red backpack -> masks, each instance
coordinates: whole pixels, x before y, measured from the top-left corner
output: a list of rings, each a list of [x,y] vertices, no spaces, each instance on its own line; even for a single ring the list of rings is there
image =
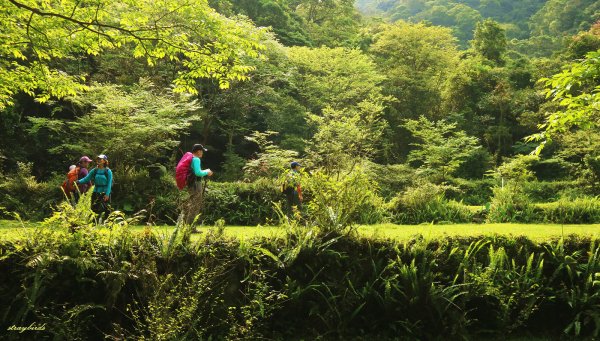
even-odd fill
[[[179,190],[183,190],[186,186],[188,181],[188,177],[190,172],[191,163],[194,156],[191,152],[186,152],[183,156],[178,163],[176,167],[176,180],[177,186]]]
[[[76,190],[75,185],[76,187],[75,181],[79,180],[78,179],[78,175],[80,170],[80,167],[75,167],[67,173],[67,177],[65,181],[62,183],[61,187],[65,193],[66,195],[70,197],[70,194]]]

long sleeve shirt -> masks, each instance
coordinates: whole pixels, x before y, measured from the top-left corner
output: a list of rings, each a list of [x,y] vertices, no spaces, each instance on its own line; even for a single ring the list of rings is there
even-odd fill
[[[193,157],[191,165],[192,170],[193,174],[195,174],[196,177],[203,177],[208,175],[208,171],[206,170],[202,170],[201,167],[201,162],[200,158],[196,157]]]
[[[83,179],[87,176],[89,172],[87,168],[81,166],[78,175],[78,179]],[[82,193],[86,193],[90,186],[89,184],[88,184],[78,184],[79,191]]]
[[[112,188],[112,184],[113,180],[112,171],[108,168],[100,169],[96,167],[90,171],[86,177],[77,181],[78,184],[85,184],[91,181],[94,181],[94,188],[93,192],[98,193],[105,193],[105,195],[110,196]],[[102,184],[101,182],[97,180],[97,177],[101,177],[104,173],[107,179],[106,184]]]

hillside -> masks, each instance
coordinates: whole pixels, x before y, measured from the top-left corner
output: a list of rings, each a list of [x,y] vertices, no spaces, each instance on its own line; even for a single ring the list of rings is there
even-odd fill
[[[473,38],[473,33],[476,23],[486,18],[491,18],[501,23],[509,39],[532,39],[540,41],[542,37],[547,37],[551,40],[556,41],[565,36],[587,29],[600,18],[600,2],[592,0],[571,1],[567,0],[498,0],[494,1],[486,0],[435,0],[431,1],[423,0],[358,0],[355,5],[364,15],[371,15],[382,16],[392,21],[403,20],[414,22],[425,21],[437,25],[451,28],[463,47],[468,46],[468,41]]]

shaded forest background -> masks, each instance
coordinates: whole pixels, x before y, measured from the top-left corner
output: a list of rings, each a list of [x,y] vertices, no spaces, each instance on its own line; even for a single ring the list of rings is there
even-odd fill
[[[51,60],[51,66],[62,73],[82,78],[87,91],[42,99],[33,91],[15,92],[0,113],[1,211],[33,215],[48,211],[60,196],[56,191],[67,170],[81,155],[108,154],[115,174],[115,206],[130,212],[144,208],[169,214],[179,197],[172,184],[172,171],[181,154],[200,141],[210,148],[202,163],[215,171],[216,211],[231,201],[231,182],[243,181],[245,190],[253,193],[267,187],[273,192],[262,197],[265,206],[276,196],[276,179],[292,160],[301,160],[308,170],[323,169],[328,174],[357,167],[375,183],[373,191],[388,204],[417,191],[438,194],[471,205],[483,205],[494,199],[494,189],[512,181],[531,202],[553,202],[566,198],[592,197],[598,194],[595,186],[600,176],[600,137],[594,124],[556,131],[539,156],[529,155],[541,142],[524,139],[537,133],[549,115],[561,111],[561,102],[547,97],[548,83],[543,81],[600,48],[600,3],[591,0],[459,1],[390,0],[386,1],[312,0],[229,0],[207,2],[221,16],[249,24],[262,48],[258,54],[248,53],[240,57],[248,68],[247,76],[234,77],[224,86],[221,80],[201,76],[186,84],[192,94],[171,91],[184,63],[160,57],[151,63],[130,53],[133,47],[127,44],[97,53],[71,53]],[[593,89],[599,77],[591,74],[577,91]],[[251,27],[271,27],[257,34]],[[270,178],[270,186],[260,184]]]

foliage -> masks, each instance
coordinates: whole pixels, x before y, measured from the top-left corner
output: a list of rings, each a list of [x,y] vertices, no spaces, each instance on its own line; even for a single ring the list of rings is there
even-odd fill
[[[27,132],[32,136],[37,136],[43,131],[59,142],[43,148],[51,155],[62,161],[67,154],[69,160],[76,160],[82,155],[96,155],[102,153],[108,154],[111,167],[125,173],[141,166],[148,166],[164,161],[164,153],[178,145],[179,141],[174,138],[190,126],[193,121],[199,119],[197,103],[188,99],[164,96],[158,93],[151,84],[143,82],[129,89],[112,85],[95,85],[84,96],[71,99],[74,106],[81,108],[84,114],[71,121],[40,117],[29,117],[32,123]],[[87,112],[87,108],[92,108],[91,112]]]
[[[151,1],[128,1],[122,2],[100,1],[88,6],[82,6],[76,1],[64,1],[60,3],[10,0],[2,3],[0,9],[3,37],[0,49],[2,63],[0,70],[0,109],[13,102],[11,96],[22,90],[43,103],[51,98],[73,95],[86,88],[81,82],[83,74],[69,75],[54,66],[54,62],[67,59],[77,59],[87,55],[97,55],[106,50],[126,46],[134,57],[145,59],[150,66],[164,59],[176,63],[182,71],[174,77],[175,91],[196,93],[195,82],[197,78],[211,78],[217,80],[222,88],[227,88],[232,80],[245,79],[250,68],[241,60],[247,55],[256,57],[263,47],[259,42],[265,31],[256,28],[242,19],[229,19],[212,10],[206,1],[182,2],[175,0],[158,3]]]
[[[393,221],[397,223],[404,224],[439,223],[458,223],[471,221],[472,216],[471,212],[462,203],[446,200],[444,193],[447,189],[443,186],[437,185],[427,182],[425,182],[408,188],[389,203],[390,210],[393,217]]]
[[[449,187],[446,189],[445,194],[448,199],[459,201],[466,205],[484,205],[490,202],[493,195],[493,188],[496,184],[496,180],[488,178],[477,180],[473,179],[469,180],[458,178],[452,178],[447,182]]]
[[[249,136],[245,138],[257,144],[259,148],[256,158],[248,161],[246,163],[243,167],[246,179],[255,180],[262,177],[267,178],[275,178],[285,169],[289,168],[291,162],[297,159],[298,153],[290,150],[283,150],[277,146],[271,141],[269,139],[278,133],[269,131],[263,133],[256,131]]]
[[[531,222],[536,221],[535,210],[531,201],[520,185],[520,183],[515,181],[501,187],[496,187],[492,190],[494,194],[491,201],[488,215],[487,216],[487,221],[491,223],[518,222],[528,223]]]
[[[398,163],[408,151],[407,145],[412,141],[406,139],[407,134],[401,125],[406,118],[415,119],[421,116],[436,120],[443,118],[445,113],[440,110],[442,99],[441,89],[450,72],[456,65],[458,61],[458,53],[454,37],[448,29],[420,24],[411,24],[403,22],[399,22],[392,24],[384,24],[374,27],[372,42],[369,46],[368,52],[372,55],[380,72],[387,75],[383,93],[393,98],[384,116],[390,128],[386,135],[390,145],[390,155],[387,162]]]
[[[519,184],[524,181],[532,180],[535,176],[533,171],[531,170],[531,166],[540,160],[538,155],[518,155],[499,166],[493,174],[503,182],[514,182]]]
[[[577,190],[573,191],[573,189],[578,189],[580,193],[574,196],[585,196],[582,184],[576,181],[537,181],[528,181],[521,184],[525,193],[533,202],[542,203],[554,202],[564,197],[572,198],[572,195],[577,193]]]
[[[498,64],[502,64],[502,57],[506,49],[507,43],[504,31],[499,25],[498,23],[490,19],[477,23],[474,34],[474,38],[471,43],[474,50],[489,60],[493,61]]]
[[[544,123],[541,127],[544,131],[529,138],[533,140],[543,140],[537,151],[555,136],[575,128],[587,130],[595,129],[598,114],[599,88],[598,82],[600,78],[600,51],[588,53],[584,60],[570,64],[560,73],[556,74],[550,78],[543,78],[539,80],[546,86],[546,97],[559,104],[564,110],[548,113]]]
[[[220,220],[224,220],[226,224],[235,225],[251,225],[275,223],[277,220],[277,215],[273,208],[273,204],[284,200],[284,196],[281,192],[281,187],[272,179],[263,178],[251,183],[235,182],[226,183],[212,182],[208,182],[206,192],[205,207],[200,219],[206,224],[212,224]]]
[[[444,180],[453,175],[464,161],[475,153],[480,147],[476,138],[468,136],[464,131],[456,131],[456,124],[442,121],[434,122],[430,121],[423,116],[416,120],[406,120],[405,127],[420,141],[413,144],[418,148],[411,151],[408,157],[409,162],[415,162],[419,165],[419,169],[423,174],[428,175],[435,179]]]
[[[298,69],[298,76],[297,85],[301,92],[302,103],[307,107],[309,112],[319,115],[324,108],[329,107],[338,110],[355,107],[368,100],[378,101],[381,97],[382,83],[385,78],[382,73],[378,72],[376,65],[370,58],[358,49],[332,48],[323,47],[311,49],[306,47],[293,47],[286,50],[291,63]]]
[[[596,197],[587,197],[585,198],[563,198],[555,202],[546,203],[539,206],[541,212],[537,213],[542,216],[537,220],[554,223],[569,224],[595,224],[600,222],[600,200]]]
[[[335,338],[362,337],[372,339],[394,339],[400,334],[420,339],[502,337],[517,335],[524,329],[531,336],[558,335],[594,338],[599,326],[596,318],[599,304],[598,272],[600,248],[595,240],[573,237],[539,243],[523,238],[497,236],[458,238],[447,237],[429,240],[417,235],[404,243],[390,240],[321,235],[311,228],[292,226],[285,237],[244,241],[227,240],[217,228],[194,242],[189,239],[190,228],[181,224],[169,235],[156,234],[149,228],[139,235],[130,234],[125,221],[105,227],[86,227],[72,233],[50,226],[38,229],[29,236],[1,244],[0,270],[4,279],[0,285],[0,323],[2,327],[46,323],[48,329],[30,334],[42,338],[80,338],[101,337],[143,339],[316,338],[325,333]]]
[[[302,0],[298,1],[290,1],[290,4],[295,5],[295,11],[307,24],[307,30],[311,39],[315,46],[324,46],[335,47],[341,46],[352,47],[358,33],[360,18],[354,6],[354,1],[350,0],[325,0],[321,1],[309,0]]]
[[[411,24],[403,22],[398,22],[392,25],[382,25],[376,28],[369,52],[373,55],[379,69],[387,74],[387,79],[385,83],[386,93],[394,96],[398,100],[391,104],[398,112],[403,113],[413,118],[423,115],[430,119],[442,114],[436,111],[436,106],[439,102],[439,86],[443,83],[448,72],[456,65],[458,54],[456,49],[455,40],[448,29],[420,24]]]
[[[600,21],[591,26],[589,31],[580,32],[572,37],[570,42],[564,53],[569,60],[580,59],[584,58],[587,53],[595,51],[600,49]]]
[[[372,159],[381,148],[379,143],[386,125],[381,115],[383,108],[382,104],[365,101],[359,104],[356,109],[336,110],[329,107],[325,108],[322,115],[309,114],[308,120],[317,130],[310,142],[308,150],[308,158],[315,165],[330,173],[338,172],[358,166],[362,161]]]
[[[259,1],[234,0],[228,1],[217,1],[209,2],[212,7],[217,9],[225,7],[225,3],[230,2],[231,10],[235,12],[248,16],[257,26],[264,27],[271,27],[278,39],[283,44],[287,46],[308,46],[312,45],[304,18],[297,13],[293,7],[293,3],[289,1],[263,0]]]
[[[521,1],[503,0],[492,1],[448,0],[385,0],[381,1],[359,0],[357,6],[364,9],[363,13],[372,13],[385,16],[392,21],[403,20],[411,22],[429,22],[435,25],[452,28],[454,35],[458,38],[462,47],[468,46],[468,41],[472,40],[476,24],[484,19],[497,21],[510,39],[509,44],[514,48],[529,55],[544,56],[550,56],[557,50],[561,48],[563,38],[589,28],[598,18],[598,4],[591,0],[578,1],[556,0],[525,0]]]
[[[52,206],[61,200],[64,196],[60,187],[60,183],[64,180],[63,177],[53,179],[47,182],[38,181],[32,174],[32,163],[18,163],[18,171],[12,174],[6,175],[0,175],[0,205],[3,209],[0,213],[10,212],[15,213],[27,219],[42,219],[48,216],[52,211]]]
[[[413,168],[405,164],[401,164],[383,165],[371,162],[365,162],[365,171],[370,179],[371,179],[375,182],[381,196],[387,200],[391,199],[396,193],[404,191],[409,186],[418,179]]]
[[[377,221],[381,222],[383,214],[381,210],[382,204],[377,198],[372,180],[367,177],[360,169],[333,174],[322,171],[316,171],[303,179],[303,185],[310,194],[310,200],[307,205],[307,218],[325,234],[338,234],[350,232],[361,219],[370,222]]]
[[[598,12],[599,8],[598,3],[592,0],[573,1],[561,0],[550,0],[545,2],[543,7],[531,18],[532,33],[535,35],[540,35],[559,36],[567,34],[572,34],[579,30],[586,29],[596,20],[598,20]]]

